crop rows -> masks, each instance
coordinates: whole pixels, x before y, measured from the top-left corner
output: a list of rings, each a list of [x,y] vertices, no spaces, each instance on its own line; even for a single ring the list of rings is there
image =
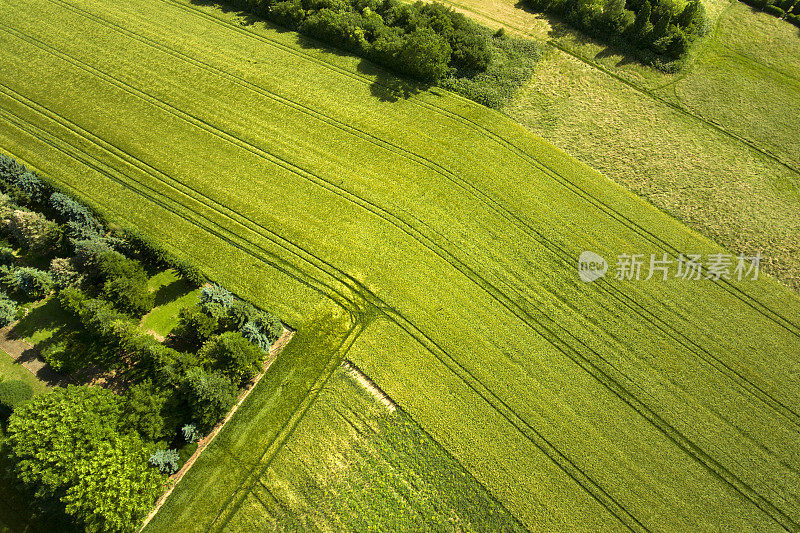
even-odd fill
[[[637,353],[628,348],[629,360],[610,360],[608,350],[598,348],[599,333],[571,328],[577,321],[549,295],[562,283],[545,280],[512,264],[525,254],[502,242],[499,251],[510,255],[493,263],[480,263],[487,244],[461,250],[461,240],[423,210],[416,212],[356,186],[334,178],[323,164],[313,169],[262,143],[246,137],[201,107],[203,115],[176,104],[22,30],[3,24],[4,31],[85,73],[88,83],[107,85],[125,95],[120,102],[135,98],[170,116],[189,133],[197,130],[230,153],[248,154],[248,161],[260,160],[271,170],[309,183],[301,189],[337,205],[342,214],[392,236],[387,242],[400,248],[391,255],[407,255],[413,263],[433,269],[454,293],[464,288],[473,299],[493,308],[498,324],[511,319],[529,331],[525,335],[549,357],[572,362],[563,375],[585,372],[597,382],[593,389],[615,396],[620,416],[653,424],[661,433],[659,446],[674,447],[728,483],[728,490],[736,490],[773,519],[789,528],[795,522],[794,511],[765,494],[766,486],[752,487],[752,473],[709,452],[676,424],[681,415],[654,398],[644,371],[654,362],[636,361]],[[204,180],[193,182],[158,164],[147,150],[136,152],[96,132],[91,120],[55,111],[55,105],[28,99],[5,81],[1,92],[16,103],[14,112],[3,112],[4,120],[50,143],[129,189],[144,194],[174,214],[303,283],[321,289],[355,311],[355,321],[378,312],[420,344],[499,416],[630,529],[647,529],[637,510],[628,509],[626,489],[594,478],[602,472],[566,451],[553,427],[541,427],[520,396],[511,398],[490,369],[501,375],[524,366],[499,353],[481,353],[480,363],[466,356],[460,337],[447,337],[428,314],[403,303],[395,286],[387,293],[340,255],[328,256],[326,246],[257,214],[258,207],[232,203]],[[553,227],[569,217],[569,209],[588,209],[621,235],[620,242],[633,241],[654,250],[679,251],[691,238],[680,234],[681,248],[642,225],[640,212],[647,209],[631,200],[622,209],[596,193],[605,183],[579,183],[568,162],[557,172],[553,164],[564,156],[547,153],[529,155],[530,139],[512,141],[482,123],[476,109],[456,113],[429,96],[412,99],[410,104],[449,120],[511,154],[515,164],[526,166],[537,186],[553,194],[569,196],[546,223],[536,218],[536,208],[523,215],[460,171],[358,128],[286,97],[277,97],[241,76],[205,62],[181,59],[191,64],[338,130],[339,135],[357,137],[375,148],[378,161],[392,153],[420,167],[421,178],[452,185],[452,194],[463,195],[502,222],[502,230],[534,240],[545,267],[563,273],[584,243],[597,243],[596,236],[567,245]],[[732,355],[720,351],[720,340],[701,342],[694,329],[661,310],[648,310],[648,289],[624,287],[609,281],[585,289],[565,282],[560,296],[578,306],[614,301],[624,304],[634,316],[617,318],[620,324],[635,323],[643,317],[656,323],[656,332],[637,337],[655,346],[677,342],[704,372],[740,395],[762,405],[757,409],[787,422],[769,421],[776,427],[797,426],[797,414],[787,406],[797,390],[778,393]],[[733,304],[739,313],[767,324],[768,335],[780,335],[785,346],[796,342],[795,309],[763,303],[761,295],[773,289],[757,287],[758,297],[731,284],[718,284],[703,293]],[[275,447],[269,449],[241,487],[252,486],[267,467]],[[187,55],[167,45],[156,47],[150,37],[131,37],[178,59]],[[247,491],[241,489],[216,524],[224,524]],[[347,77],[361,84],[370,83],[370,78],[348,70]],[[54,123],[72,133],[53,134]],[[526,378],[509,386],[524,391]],[[257,35],[254,30],[235,29],[238,34]],[[674,295],[686,294],[684,289],[669,287]],[[77,138],[71,143],[63,140],[68,134]],[[197,8],[181,6],[191,15]],[[294,48],[292,55],[309,56]],[[750,415],[737,413],[745,423]],[[795,481],[787,478],[787,491]],[[706,402],[702,395],[692,401]]]

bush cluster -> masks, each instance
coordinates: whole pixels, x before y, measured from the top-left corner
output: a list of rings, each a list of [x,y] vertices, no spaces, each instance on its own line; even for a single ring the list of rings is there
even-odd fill
[[[794,0],[740,0],[756,9],[763,11],[779,18],[783,18],[790,23],[800,28],[800,1]]]
[[[642,59],[658,66],[683,58],[694,40],[708,31],[708,20],[701,2],[694,0],[689,1],[683,9],[678,9],[673,0],[526,0],[533,9],[558,16],[592,36],[619,40],[630,45]]]
[[[418,2],[410,5],[396,0],[231,0],[232,5],[325,42],[353,52],[406,76],[425,81],[435,81],[445,76],[450,69],[485,71],[492,58],[488,45],[478,26],[466,17],[440,4]]]

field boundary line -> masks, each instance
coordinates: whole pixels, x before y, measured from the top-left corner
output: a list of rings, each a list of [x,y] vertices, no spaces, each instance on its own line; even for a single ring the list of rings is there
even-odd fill
[[[256,387],[285,347],[291,340],[294,335],[295,331],[284,328],[283,335],[272,345],[277,348],[273,353],[272,346],[269,355],[269,360],[265,363],[262,371],[248,387],[238,395],[236,402],[223,419],[217,423],[209,434],[200,440],[196,451],[186,462],[179,471],[169,477],[168,488],[157,500],[150,512],[137,530],[140,533],[157,513],[176,487],[208,447],[227,424]]]
[[[247,476],[240,482],[239,486],[224,503],[217,515],[211,522],[208,530],[224,531],[227,525],[251,490],[254,485],[259,482],[263,474],[270,466],[274,457],[282,448],[316,400],[334,372],[371,320],[363,320],[352,326],[336,349],[332,353],[325,367],[281,431],[276,434],[257,463],[250,470]],[[217,526],[217,521],[221,519],[222,523]]]

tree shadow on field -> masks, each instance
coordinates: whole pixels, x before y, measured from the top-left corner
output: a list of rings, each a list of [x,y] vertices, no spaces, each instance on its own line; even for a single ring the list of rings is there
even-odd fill
[[[572,49],[576,47],[582,47],[589,45],[602,49],[594,55],[593,59],[598,61],[611,57],[620,57],[615,66],[619,67],[634,63],[643,63],[628,45],[618,39],[598,39],[572,26],[566,21],[558,16],[537,11],[528,6],[525,0],[520,0],[514,6],[519,9],[549,23],[550,27],[548,37],[574,53],[584,54]]]
[[[283,34],[291,34],[295,35],[297,45],[303,50],[346,57],[357,58],[358,62],[354,76],[372,78],[370,85],[370,94],[383,102],[395,102],[403,99],[407,99],[431,87],[433,85],[399,77],[384,69],[367,59],[350,52],[299,33],[295,30],[284,27],[239,8],[229,3],[217,0],[191,0],[192,4],[197,6],[216,7],[224,13],[232,13],[237,15],[240,26],[252,26],[259,23],[270,29]],[[259,63],[263,59],[254,57],[251,63]],[[332,64],[331,69],[339,70],[336,66]],[[324,62],[324,58],[319,59]]]

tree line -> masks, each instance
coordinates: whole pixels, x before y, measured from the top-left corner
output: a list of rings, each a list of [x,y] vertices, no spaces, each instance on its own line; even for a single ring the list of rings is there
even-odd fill
[[[68,518],[72,524],[90,531],[133,531],[162,491],[166,476],[175,472],[197,447],[197,442],[233,407],[240,390],[262,371],[268,350],[284,331],[283,323],[274,315],[240,299],[221,286],[207,283],[199,271],[139,234],[118,228],[112,231],[96,212],[11,158],[0,153],[0,235],[15,246],[0,247],[0,322],[3,326],[25,315],[23,304],[49,299],[72,319],[66,333],[51,349],[42,349],[43,358],[55,369],[72,375],[90,367],[116,373],[125,387],[118,394],[96,386],[55,387],[52,391],[32,398],[29,390],[16,383],[0,383],[0,415],[7,420],[7,445],[3,451],[15,477],[47,520]],[[164,343],[139,328],[140,318],[154,307],[154,295],[148,288],[149,272],[175,267],[195,287],[202,285],[198,304],[180,310],[176,326]]]
[[[641,60],[669,71],[687,54],[693,41],[708,31],[708,19],[700,0],[692,0],[680,9],[673,0],[526,0],[527,4],[535,10],[552,14],[562,18],[570,24],[595,37],[627,44]]]
[[[440,4],[418,2],[411,4],[392,0],[228,0],[235,7],[369,59],[376,63],[405,76],[428,82],[438,81],[453,70],[484,72],[492,60],[490,48],[479,26],[466,17]]]

